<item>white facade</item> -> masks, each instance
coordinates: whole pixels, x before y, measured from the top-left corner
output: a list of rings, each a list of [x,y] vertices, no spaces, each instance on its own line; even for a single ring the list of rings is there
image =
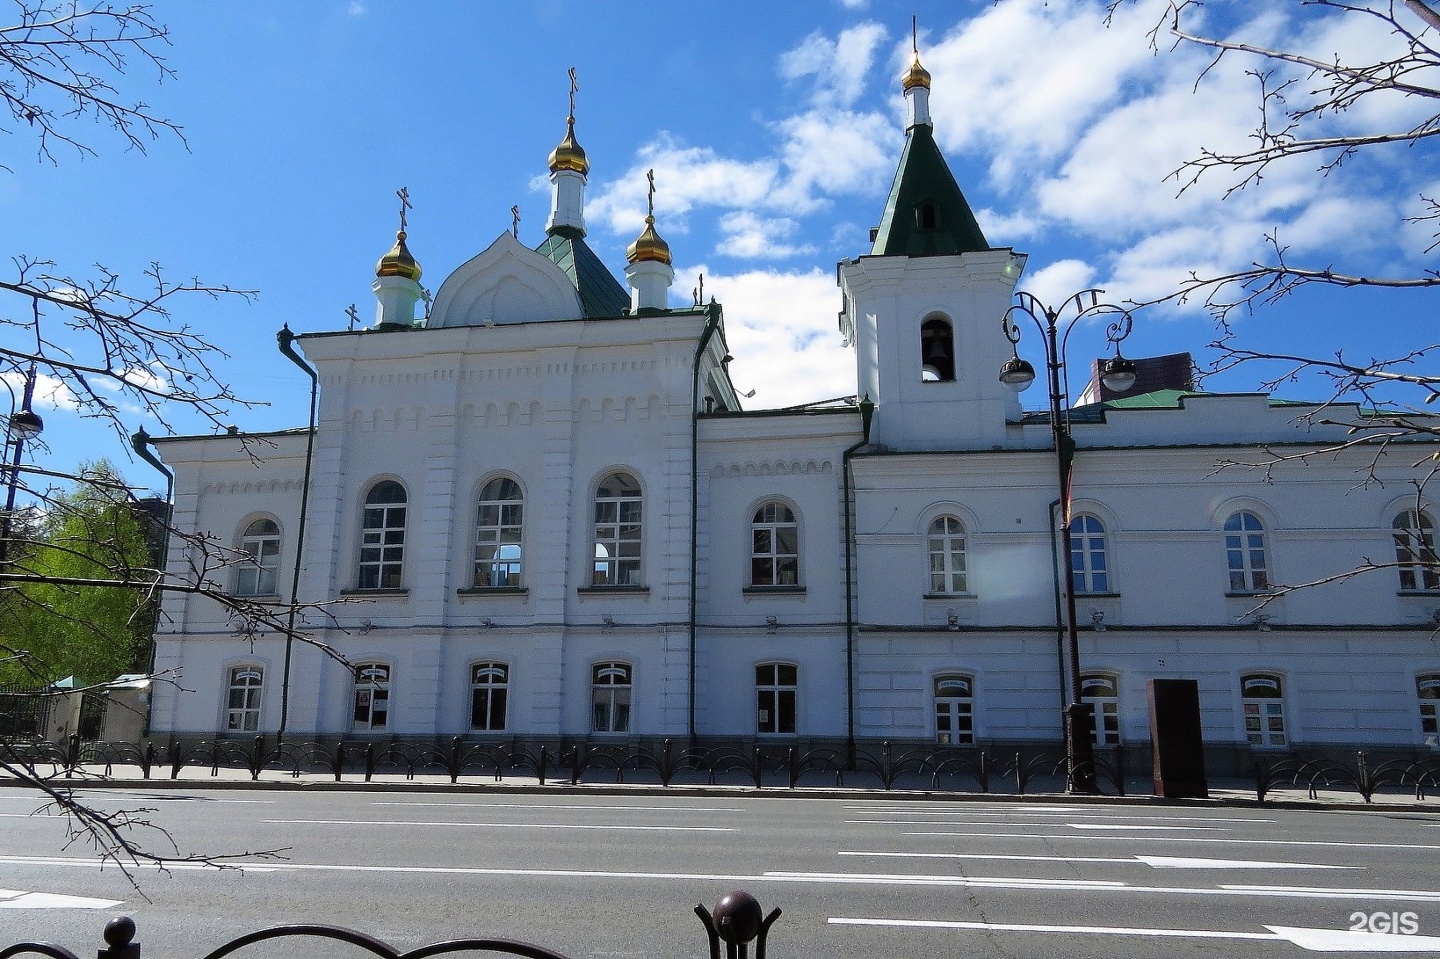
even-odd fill
[[[257,558],[212,572],[222,587],[271,603],[326,604],[305,614],[305,630],[351,664],[296,643],[272,634],[241,638],[212,601],[174,593],[166,597],[154,666],[180,672],[180,686],[156,684],[151,732],[192,738],[277,732],[284,717],[287,736],[663,737],[735,740],[1019,742],[1059,739],[1066,678],[1057,623],[1056,470],[1048,416],[1026,413],[996,373],[1012,352],[999,324],[1025,265],[1023,255],[986,245],[922,122],[907,130],[907,149],[871,253],[841,263],[842,333],[857,351],[857,395],[876,404],[868,443],[858,405],[744,413],[730,384],[720,308],[630,311],[613,272],[598,278],[581,230],[583,189],[560,189],[546,245],[531,251],[507,232],[443,282],[429,319],[407,322],[399,277],[376,283],[384,329],[304,334],[295,341],[319,374],[320,395],[299,586],[292,594],[308,431],[159,440],[176,478],[175,522]],[[1414,509],[1415,449],[1362,447],[1270,473],[1217,463],[1262,458],[1261,447],[1320,448],[1340,437],[1299,425],[1306,409],[1255,395],[1196,395],[1085,408],[1073,422],[1081,669],[1100,709],[1102,742],[1148,740],[1147,679],[1197,679],[1206,741],[1243,747],[1435,744],[1440,665],[1435,639],[1440,580],[1420,564],[1391,568],[1280,595],[1273,590],[1396,559],[1396,520]],[[584,176],[551,169],[561,187]],[[175,550],[172,570],[199,560]]]

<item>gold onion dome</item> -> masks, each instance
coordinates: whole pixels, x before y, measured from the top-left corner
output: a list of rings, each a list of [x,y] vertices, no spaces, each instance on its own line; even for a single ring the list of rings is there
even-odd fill
[[[638,238],[627,247],[627,261],[632,264],[643,261],[655,261],[668,265],[672,263],[670,248],[654,229],[654,215],[647,215],[645,229]]]
[[[566,170],[588,175],[589,163],[585,152],[575,139],[574,130],[574,116],[567,118],[567,133],[559,145],[550,153],[548,163],[551,173]]]
[[[406,233],[402,230],[397,232],[395,245],[378,261],[376,276],[380,277],[399,276],[415,281],[420,279],[423,270],[405,245]]]
[[[910,67],[903,76],[902,85],[903,90],[907,91],[915,87],[922,87],[928,90],[931,86],[931,75],[920,63],[917,53]]]

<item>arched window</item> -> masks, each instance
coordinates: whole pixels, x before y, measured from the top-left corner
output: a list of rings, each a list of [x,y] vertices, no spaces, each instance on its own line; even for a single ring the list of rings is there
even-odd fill
[[[786,663],[767,663],[756,666],[757,720],[757,734],[794,734],[796,730],[796,700],[798,684],[798,666]]]
[[[592,731],[604,733],[615,733],[628,732],[630,727],[632,692],[632,671],[629,663],[617,662],[596,663],[592,668]]]
[[[375,731],[387,729],[388,724],[390,685],[390,667],[384,663],[366,662],[357,665],[354,670],[354,685],[352,725],[356,731]]]
[[[1440,558],[1437,558],[1434,523],[1430,513],[1411,509],[1398,514],[1393,523],[1393,536],[1401,591],[1440,591]]]
[[[793,511],[784,503],[772,502],[761,505],[752,518],[751,586],[798,586],[798,525]]]
[[[1082,700],[1093,706],[1092,742],[1097,745],[1118,745],[1120,741],[1118,680],[1115,676],[1103,673],[1089,673],[1081,676]]]
[[[519,485],[510,478],[497,478],[487,483],[480,492],[478,507],[474,580],[474,587],[520,587],[522,583],[522,549],[523,497]]]
[[[946,515],[938,517],[931,522],[928,533],[930,583],[929,590],[930,594],[963,594],[967,592],[967,570],[965,548],[965,528],[957,517]]]
[[[1416,682],[1416,690],[1419,706],[1419,713],[1422,736],[1426,744],[1432,746],[1440,745],[1440,673],[1429,673],[1418,676]]]
[[[630,473],[616,472],[605,477],[597,488],[595,503],[593,584],[599,586],[638,586],[642,584],[642,496],[639,484]]]
[[[1262,592],[1270,588],[1267,563],[1264,524],[1254,512],[1240,511],[1231,515],[1224,523],[1226,551],[1230,593]]]
[[[281,542],[279,525],[272,519],[262,518],[253,521],[246,526],[241,535],[240,550],[244,557],[237,568],[235,594],[241,596],[272,596],[278,594],[278,572]]]
[[[404,488],[397,482],[386,480],[375,484],[366,496],[362,520],[362,537],[357,585],[359,589],[398,589],[402,587],[402,579],[406,529],[407,497]]]
[[[254,664],[245,664],[229,668],[225,727],[227,732],[257,732],[259,728],[264,678],[264,667]]]
[[[941,674],[934,678],[933,693],[936,743],[944,745],[958,745],[974,743],[973,710],[973,678],[963,674]]]
[[[942,221],[940,204],[930,199],[925,199],[915,206],[916,227],[923,231],[931,231],[940,229]]]
[[[1287,746],[1287,735],[1284,708],[1282,677],[1272,674],[1252,674],[1241,677],[1241,696],[1247,742],[1252,745],[1265,746]]]
[[[950,382],[955,380],[955,358],[953,332],[951,325],[947,320],[939,317],[932,317],[922,322],[921,331],[922,382]]]
[[[1075,593],[1080,594],[1102,594],[1111,592],[1109,568],[1104,524],[1098,517],[1087,514],[1074,516],[1070,524],[1071,546],[1071,564]]]
[[[474,663],[471,668],[471,711],[470,728],[477,731],[497,732],[506,730],[509,669],[508,664],[497,662]]]

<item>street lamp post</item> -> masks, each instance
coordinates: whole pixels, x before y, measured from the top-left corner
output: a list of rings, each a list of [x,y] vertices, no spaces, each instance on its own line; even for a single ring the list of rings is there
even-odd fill
[[[13,519],[19,479],[20,462],[24,444],[38,437],[43,430],[43,419],[31,409],[36,379],[36,371],[32,365],[27,375],[19,410],[12,410],[6,429],[6,434],[10,449],[10,456],[6,465],[8,474],[5,510],[0,519],[0,573],[4,572],[8,564],[10,542],[13,530]]]
[[[1115,354],[1101,365],[1101,380],[1107,388],[1119,392],[1135,384],[1136,364],[1120,355],[1119,343],[1129,334],[1132,323],[1128,310],[1098,300],[1102,290],[1088,289],[1069,297],[1058,310],[1049,308],[1028,292],[1016,293],[1016,303],[1002,317],[1002,330],[1014,349],[1013,357],[1002,364],[999,379],[1019,392],[1029,386],[1037,376],[1032,365],[1017,355],[1021,332],[1016,320],[1023,315],[1035,323],[1044,343],[1049,389],[1049,414],[1057,465],[1060,500],[1064,605],[1069,691],[1064,727],[1069,791],[1077,793],[1097,792],[1092,741],[1093,720],[1091,704],[1083,702],[1082,695],[1069,506],[1075,445],[1068,426],[1068,375],[1065,357],[1069,335],[1081,319],[1107,318],[1106,340],[1115,345]]]

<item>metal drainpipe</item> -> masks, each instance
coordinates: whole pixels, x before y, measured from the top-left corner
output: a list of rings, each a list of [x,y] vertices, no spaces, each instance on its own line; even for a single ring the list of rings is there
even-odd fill
[[[160,461],[149,448],[152,439],[142,426],[131,437],[132,447],[138,456],[163,474],[167,480],[163,531],[158,562],[159,579],[163,582],[168,566],[168,552],[173,514],[174,473]],[[153,689],[146,707],[142,738],[149,738],[152,719]],[[156,651],[154,637],[152,632],[150,655],[146,671],[148,676],[154,676]],[[156,602],[163,598],[163,590]]]
[[[854,575],[852,555],[853,529],[851,506],[851,457],[857,450],[868,444],[875,405],[867,393],[858,404],[862,420],[862,439],[842,452],[842,487],[845,536],[843,545],[845,561],[846,642],[847,740],[847,755],[848,767],[853,769],[856,761],[856,750],[854,708],[854,642],[856,626],[854,608]]]
[[[295,336],[286,323],[277,334],[278,347],[282,353],[305,372],[311,379],[311,387],[306,452],[293,574],[291,586],[282,680],[281,716],[277,733],[277,743],[283,742],[287,727],[290,677],[300,575],[303,552],[316,425],[318,386],[318,374],[293,348]]]
[[[688,743],[692,749],[696,743],[697,599],[698,517],[698,434],[700,362],[709,341],[719,327],[721,315],[721,306],[713,301],[707,309],[708,315],[695,355],[692,370],[691,486],[689,564],[688,654]]]

